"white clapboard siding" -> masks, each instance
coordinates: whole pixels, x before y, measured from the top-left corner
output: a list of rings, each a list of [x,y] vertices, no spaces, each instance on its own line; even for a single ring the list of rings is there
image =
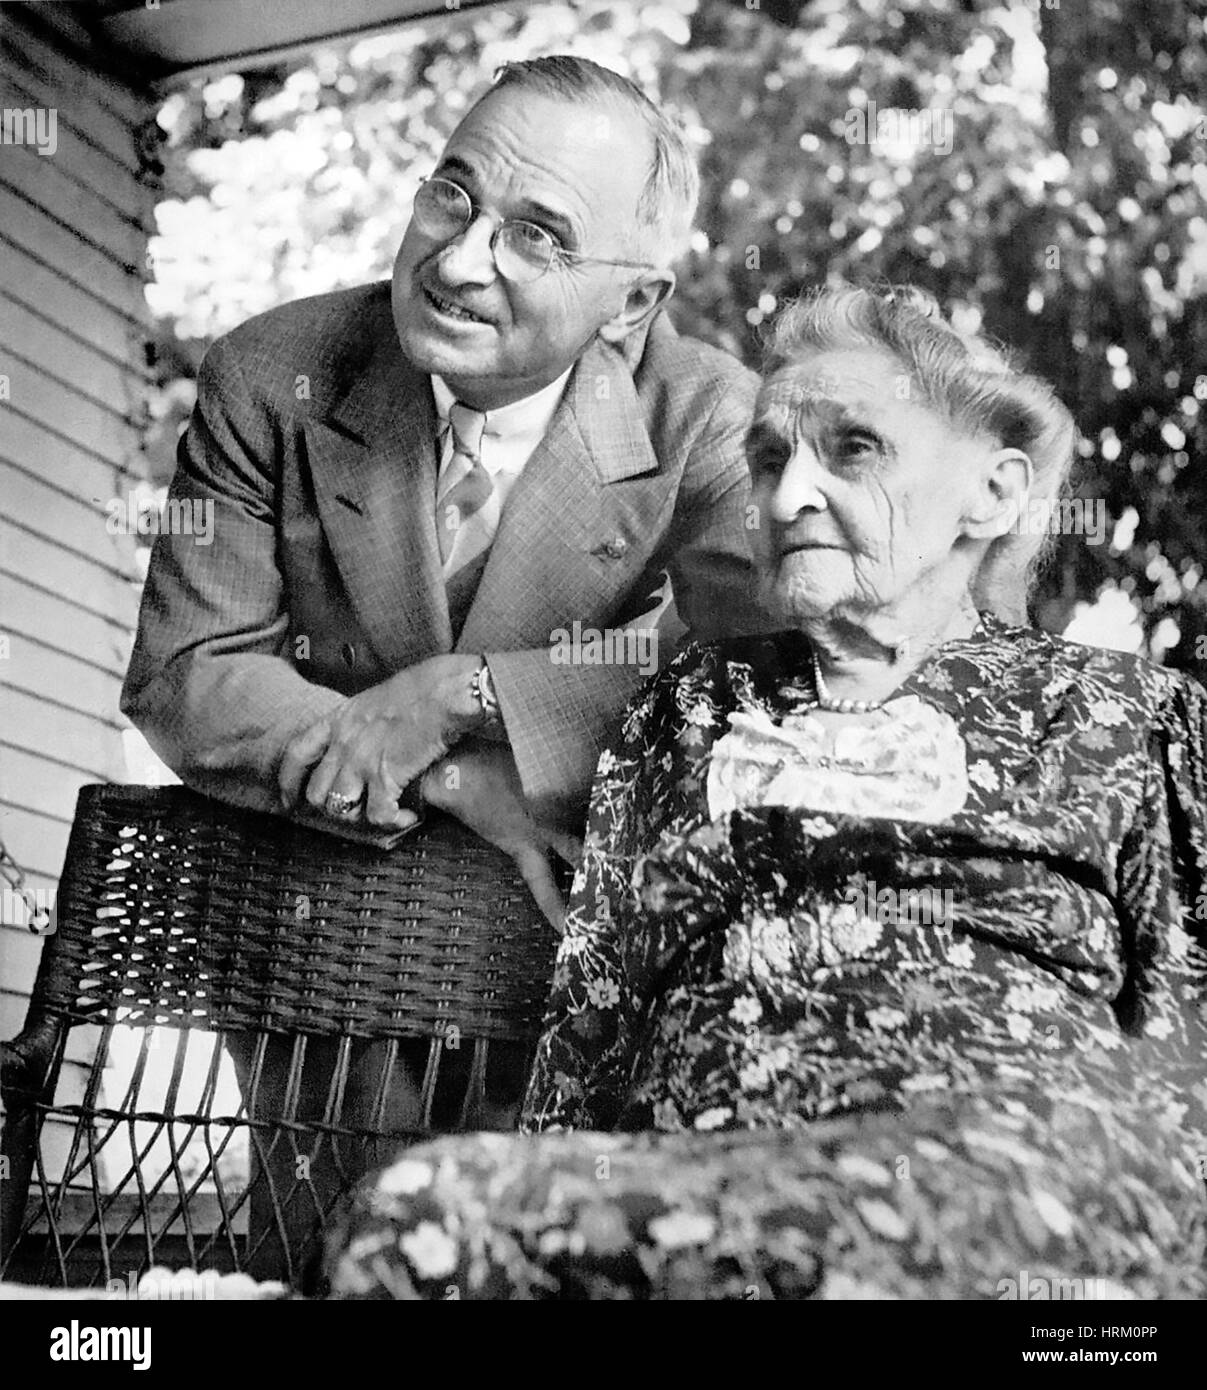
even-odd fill
[[[50,777],[60,767],[79,769],[93,774],[93,780],[120,780],[123,766],[119,717],[115,709],[85,714],[57,701],[59,692],[31,695],[10,683],[5,692],[5,702],[12,719],[5,719],[6,734],[12,726],[12,745],[34,753],[44,762],[43,777]],[[29,790],[21,786],[4,789],[4,799],[11,804],[29,806]]]
[[[0,289],[0,318],[9,326],[14,342],[20,343],[22,357],[40,363],[53,363],[56,379],[71,383],[74,388],[98,404],[109,406],[126,401],[129,388],[129,377],[126,363],[55,322],[41,307],[20,298],[20,287],[4,276],[5,289]]]
[[[73,13],[75,5],[39,4],[29,5],[4,4],[0,13],[12,22],[0,26],[0,50],[7,51],[17,75],[30,69],[61,90],[65,87],[78,95],[81,100],[70,104],[77,125],[81,114],[89,119],[99,113],[110,113],[120,118],[128,131],[147,115],[147,96],[135,84],[138,78],[105,71],[99,63],[94,42]]]
[[[34,889],[54,889],[61,870],[77,793],[87,783],[126,779],[119,692],[137,613],[140,572],[131,538],[107,531],[105,502],[125,495],[143,473],[141,448],[146,379],[144,279],[156,188],[140,174],[139,129],[156,110],[152,93],[105,69],[69,5],[4,5],[0,7],[0,107],[54,108],[58,145],[51,157],[22,146],[0,145],[0,376],[5,378],[0,407],[0,628],[8,653],[0,663],[0,836]],[[0,1037],[13,1037],[23,1023],[42,942],[13,922],[0,922]],[[57,1096],[78,1104],[93,1046],[88,1029],[73,1031]],[[68,1131],[56,1125],[44,1136],[43,1153],[54,1178],[68,1148]]]
[[[57,154],[49,159],[39,155],[36,149],[23,146],[5,146],[0,175],[3,184],[43,211],[49,220],[74,231],[83,243],[98,249],[134,273],[144,262],[146,254],[146,230],[120,213],[79,179],[60,167]]]
[[[114,560],[124,565],[130,556],[127,538],[120,533],[126,522],[123,514],[116,530],[111,532],[113,512],[109,504],[115,500],[126,506],[125,497],[114,498],[110,488],[90,496],[74,496],[61,488],[55,480],[45,481],[22,468],[13,466],[0,459],[0,495],[4,496],[7,510],[14,519],[40,516],[45,535],[59,546],[96,559]]]
[[[116,159],[92,141],[87,132],[73,127],[69,111],[62,111],[48,84],[29,83],[23,75],[0,73],[0,106],[12,109],[34,109],[51,99],[57,113],[54,130],[55,148],[53,156],[34,152],[36,158],[63,164],[71,169],[74,178],[128,221],[141,225],[144,205],[136,177],[137,165]]]
[[[135,609],[131,587],[137,576],[136,565],[126,537],[104,535],[104,543],[98,538],[93,553],[83,553],[39,532],[35,519],[24,518],[11,521],[0,515],[0,572],[40,589],[68,596],[89,612],[129,627],[134,623]]]
[[[44,698],[47,691],[53,691],[56,706],[80,713],[90,719],[95,718],[95,711],[114,709],[120,693],[121,677],[119,673],[107,672],[38,640],[13,633],[8,673],[12,689],[24,691],[38,698]],[[5,741],[7,731],[0,732],[0,742]],[[0,785],[9,785],[0,776]]]
[[[0,409],[0,459],[7,465],[34,473],[48,486],[57,487],[80,499],[121,495],[134,480],[143,476],[136,458],[117,464],[107,462],[86,449],[72,446],[44,426],[9,409]]]
[[[81,242],[70,230],[51,221],[36,205],[0,183],[0,258],[6,266],[9,292],[57,323],[77,333],[120,358],[127,356],[131,335],[141,332],[140,309],[142,290],[129,271],[98,250]]]
[[[77,772],[56,772],[55,776],[46,780],[63,797],[61,813],[41,814],[23,807],[18,815],[12,807],[4,807],[0,814],[6,817],[2,833],[14,858],[31,874],[37,874],[44,878],[56,879],[62,867],[74,805],[73,795],[64,795],[79,777],[85,782],[97,780]],[[14,990],[20,981],[2,979],[0,986]]]
[[[99,617],[70,599],[34,586],[20,579],[0,573],[0,613],[5,614],[5,627],[13,639],[28,638],[59,652],[71,653],[79,660],[120,676],[124,672],[130,653],[130,634],[123,624]]]
[[[0,28],[0,63],[6,57],[4,80],[26,94],[26,99],[18,104],[58,108],[61,99],[62,83],[61,59],[58,75],[39,58],[39,51],[29,39],[18,40],[16,30]],[[138,162],[129,139],[129,118],[109,109],[98,101],[92,101],[72,112],[60,111],[58,130],[70,129],[73,134],[107,155],[131,174],[137,174]],[[86,112],[88,120],[86,127],[79,124],[78,115]]]
[[[120,466],[130,459],[134,422],[122,414],[116,406],[100,405],[72,383],[61,380],[57,374],[59,362],[34,362],[24,356],[25,343],[10,339],[4,346],[6,373],[10,380],[10,401],[7,408],[21,417],[41,426],[63,441],[88,450],[109,463]]]

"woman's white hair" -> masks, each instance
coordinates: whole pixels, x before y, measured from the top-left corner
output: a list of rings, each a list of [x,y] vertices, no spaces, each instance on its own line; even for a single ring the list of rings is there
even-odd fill
[[[1020,369],[1008,352],[979,337],[960,333],[945,319],[935,298],[912,285],[879,289],[839,285],[813,290],[779,314],[767,339],[767,370],[790,367],[803,355],[814,351],[869,347],[886,350],[900,362],[924,400],[969,434],[988,436],[1027,455],[1033,465],[1029,501],[1055,505],[1067,489],[1078,433],[1072,416],[1045,380]],[[1021,526],[991,543],[973,585],[975,604],[1012,622],[1026,622],[1029,593],[1054,542],[1047,528]]]

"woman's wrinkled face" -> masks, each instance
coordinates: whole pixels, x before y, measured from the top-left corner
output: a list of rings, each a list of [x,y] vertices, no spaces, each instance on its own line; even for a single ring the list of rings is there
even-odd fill
[[[903,365],[886,351],[860,348],[813,353],[772,374],[763,384],[748,445],[758,523],[754,538],[765,601],[785,621],[874,611],[897,603],[926,580],[943,585],[943,572],[964,536],[966,505],[981,453],[990,449],[989,441],[970,438],[925,401]],[[949,565],[954,599],[959,597],[966,579],[958,565]]]

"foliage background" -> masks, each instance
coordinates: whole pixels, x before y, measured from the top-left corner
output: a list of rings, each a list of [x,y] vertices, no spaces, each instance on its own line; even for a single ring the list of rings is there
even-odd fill
[[[1065,536],[1036,600],[1036,619],[1053,631],[1136,649],[1207,675],[1207,475],[1207,20],[1200,5],[1157,0],[1015,0],[1007,6],[964,0],[760,0],[660,0],[644,4],[555,3],[456,12],[374,39],[316,51],[303,61],[199,84],[165,101],[166,183],[148,295],[161,327],[153,479],[167,481],[176,432],[191,400],[189,382],[206,342],[248,316],[287,299],[388,276],[415,187],[465,108],[501,62],[542,53],[576,51],[625,73],[679,113],[700,148],[704,186],[699,232],[672,308],[680,327],[758,363],[760,327],[789,296],[826,277],[918,282],[935,293],[964,328],[982,329],[1020,349],[1074,410],[1082,432],[1078,492],[1108,506],[1108,545]],[[847,113],[872,101],[879,107],[952,111],[952,150],[847,143]]]

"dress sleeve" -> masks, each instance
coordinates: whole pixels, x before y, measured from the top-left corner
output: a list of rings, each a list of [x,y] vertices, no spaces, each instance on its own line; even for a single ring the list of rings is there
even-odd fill
[[[582,863],[573,882],[565,932],[558,950],[549,1004],[521,1119],[524,1131],[577,1128],[610,1129],[615,1125],[629,1071],[634,1005],[625,946],[642,909],[633,885],[634,867],[647,849],[652,828],[666,823],[684,804],[688,796],[675,734],[682,721],[678,697],[684,677],[701,664],[701,648],[691,643],[628,706],[618,740],[600,756],[590,802]]]
[[[1128,959],[1128,977],[1118,1006],[1122,1024],[1136,1036],[1148,1063],[1176,1089],[1196,1129],[1207,1134],[1207,692],[1192,678],[1171,672],[1172,687],[1155,721],[1146,794],[1122,846],[1119,865],[1120,913]]]

